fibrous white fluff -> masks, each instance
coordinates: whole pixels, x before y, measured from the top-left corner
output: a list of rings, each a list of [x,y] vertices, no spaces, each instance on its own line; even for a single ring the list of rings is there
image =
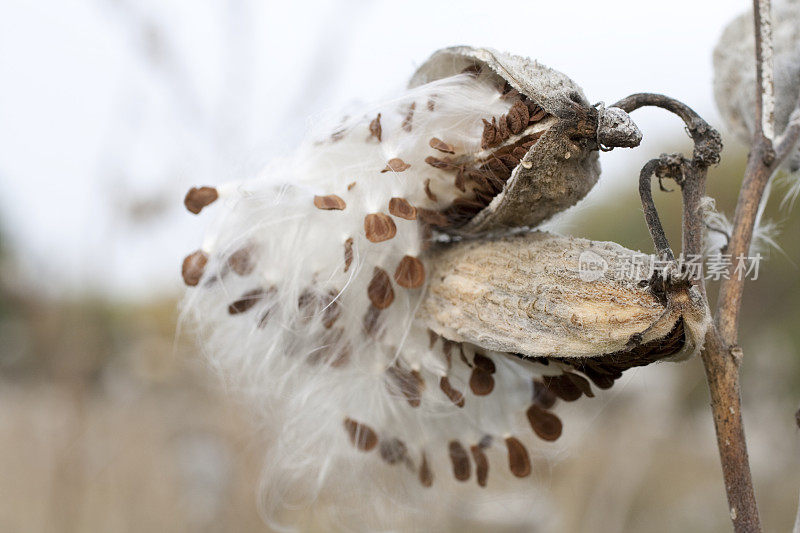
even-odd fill
[[[527,477],[561,432],[561,420],[551,411],[557,398],[570,401],[592,393],[589,381],[567,362],[542,359],[533,361],[481,348],[468,342],[455,343],[434,334],[417,318],[431,269],[425,250],[435,244],[437,227],[458,223],[492,199],[479,196],[502,185],[502,178],[557,120],[497,81],[498,76],[472,71],[428,83],[337,124],[320,127],[295,153],[273,164],[253,180],[215,188],[192,189],[186,204],[195,213],[219,197],[221,213],[201,248],[184,261],[184,278],[190,286],[183,311],[196,326],[210,360],[263,413],[268,431],[263,487],[266,514],[276,528],[285,509],[307,509],[310,522],[318,511],[352,529],[396,529],[398,516],[411,515],[434,530],[433,502],[449,505],[451,513],[465,516],[485,507],[456,508],[468,493],[483,491],[487,501],[526,489],[527,483],[514,484],[515,477]],[[500,148],[486,148],[486,131],[497,117],[510,127]],[[587,369],[583,372],[604,389],[619,376],[617,370]],[[535,524],[534,517],[518,511],[493,513],[496,520]],[[525,115],[524,125],[512,122]]]

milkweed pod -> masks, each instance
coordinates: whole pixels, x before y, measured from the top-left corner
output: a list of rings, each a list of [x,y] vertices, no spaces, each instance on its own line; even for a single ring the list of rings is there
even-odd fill
[[[496,239],[458,243],[438,251],[430,259],[431,273],[428,293],[421,307],[420,316],[435,333],[456,342],[469,342],[486,349],[516,354],[523,358],[547,358],[572,362],[615,354],[614,361],[623,365],[619,370],[664,359],[681,360],[697,353],[702,346],[708,321],[705,305],[695,289],[686,287],[660,294],[647,284],[647,274],[636,276],[632,265],[641,264],[642,255],[615,244],[534,232]]]
[[[531,137],[536,143],[522,145],[523,151],[510,150],[518,159],[500,157],[501,162],[513,167],[501,190],[476,214],[461,225],[445,231],[466,235],[475,234],[511,227],[533,227],[582,199],[598,180],[600,169],[597,150],[601,147],[636,147],[641,139],[641,133],[625,112],[618,108],[600,109],[590,105],[579,86],[563,74],[529,59],[489,49],[460,46],[437,51],[417,71],[409,85],[414,87],[463,72],[491,70],[505,88],[505,93],[519,97],[527,109],[519,108],[527,124],[520,131],[514,107],[507,114],[484,124],[483,147],[510,146],[519,138]],[[535,122],[539,127],[532,136]]]
[[[755,130],[755,94],[756,82],[753,17],[752,11],[748,10],[729,23],[716,46],[713,54],[714,74],[714,93],[716,104],[726,125],[741,142],[749,145]],[[800,2],[794,0],[775,4],[772,9],[773,13],[772,31],[773,37],[774,107],[775,133],[780,134],[789,122],[791,113],[797,103],[800,90]],[[790,161],[793,170],[800,168],[800,150],[796,150]]]

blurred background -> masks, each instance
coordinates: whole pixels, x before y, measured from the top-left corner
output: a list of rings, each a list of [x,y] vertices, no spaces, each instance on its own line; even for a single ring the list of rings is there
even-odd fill
[[[223,392],[189,337],[177,335],[181,259],[198,245],[205,221],[183,210],[182,195],[191,186],[249,177],[266,161],[295,145],[316,115],[352,102],[377,99],[403,86],[416,67],[436,48],[456,44],[489,46],[533,57],[572,76],[592,101],[612,102],[635,91],[663,92],[684,101],[721,130],[711,91],[711,51],[726,22],[750,6],[746,0],[647,2],[458,2],[318,1],[298,3],[248,0],[3,0],[0,11],[0,530],[12,532],[265,531],[256,497],[260,459],[254,420]],[[539,481],[551,492],[559,531],[728,531],[729,523],[702,366],[697,360],[680,365],[665,364],[629,371],[620,387],[585,405],[584,435],[563,459],[544,470]],[[799,213],[779,206],[784,189],[776,185],[766,216],[780,228],[779,249],[765,249],[759,279],[747,285],[742,323],[744,413],[758,498],[766,531],[790,529],[800,487],[800,438],[793,419],[800,400]],[[691,149],[680,121],[659,111],[642,110],[633,116],[646,136],[641,148],[602,154],[603,177],[587,199],[554,222],[557,230],[651,252],[634,181],[643,162],[663,152]],[[747,150],[724,132],[723,164],[711,171],[709,189],[719,208],[732,215]],[[674,242],[679,241],[679,195],[659,194],[658,203]]]

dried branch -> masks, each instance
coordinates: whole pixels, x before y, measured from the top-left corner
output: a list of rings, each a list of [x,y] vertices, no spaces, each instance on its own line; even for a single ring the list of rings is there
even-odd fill
[[[653,205],[650,190],[651,175],[673,178],[681,187],[684,205],[683,220],[683,253],[693,255],[702,253],[704,234],[701,200],[705,195],[705,186],[708,167],[718,162],[722,145],[719,134],[687,106],[663,95],[637,94],[626,98],[615,104],[628,112],[647,105],[660,107],[676,114],[683,119],[695,144],[693,157],[690,161],[680,155],[664,155],[645,164],[640,177],[640,189],[647,223],[659,254],[668,245]],[[731,519],[737,532],[761,531],[751,475],[742,419],[739,386],[738,361],[741,351],[736,345],[724,343],[713,325],[709,330],[702,356],[711,398],[712,409]],[[705,299],[705,287],[702,279],[696,281]]]
[[[709,330],[702,356],[710,392],[712,409],[731,519],[736,532],[762,531],[753,487],[741,414],[739,367],[743,354],[738,344],[738,327],[744,283],[744,278],[732,276],[721,284],[714,325]],[[774,128],[774,87],[772,57],[772,26],[769,0],[754,0],[756,80],[756,120],[752,146],[734,217],[728,252],[737,260],[745,258],[749,252],[760,206],[768,183],[784,160],[793,152],[800,138],[800,100],[797,105],[784,132],[776,139]],[[685,105],[663,96],[638,94],[614,104],[628,112],[645,105],[661,107],[678,115],[683,119],[695,144],[693,159],[681,161],[674,156],[663,156],[646,164],[640,177],[640,190],[645,208],[645,217],[659,253],[668,245],[655,212],[650,191],[651,175],[672,177],[681,185],[684,203],[683,242],[684,253],[699,253],[703,248],[704,229],[702,219],[701,201],[705,193],[705,179],[708,166],[717,162],[720,148],[719,136],[704,121]],[[795,531],[800,533],[800,511]],[[705,296],[705,287],[701,280],[698,285]]]

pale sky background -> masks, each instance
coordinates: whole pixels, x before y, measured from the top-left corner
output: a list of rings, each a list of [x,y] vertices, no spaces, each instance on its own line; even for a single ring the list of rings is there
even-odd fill
[[[638,91],[664,92],[687,103],[721,129],[712,96],[711,51],[725,24],[751,4],[745,0],[645,2],[641,1],[526,1],[522,2],[340,1],[279,2],[246,0],[4,0],[0,6],[0,229],[7,245],[13,249],[26,278],[44,290],[67,294],[88,291],[138,299],[180,291],[179,264],[184,255],[198,247],[205,220],[186,213],[181,197],[191,185],[210,184],[251,176],[265,160],[297,143],[313,116],[355,101],[375,100],[404,86],[415,67],[437,48],[458,44],[488,46],[532,57],[567,74],[583,87],[589,100],[609,103]],[[681,130],[678,120],[656,111],[640,111],[634,117],[646,136],[642,149],[602,154],[603,177],[584,206],[601,201],[630,170],[658,154],[663,142]]]

